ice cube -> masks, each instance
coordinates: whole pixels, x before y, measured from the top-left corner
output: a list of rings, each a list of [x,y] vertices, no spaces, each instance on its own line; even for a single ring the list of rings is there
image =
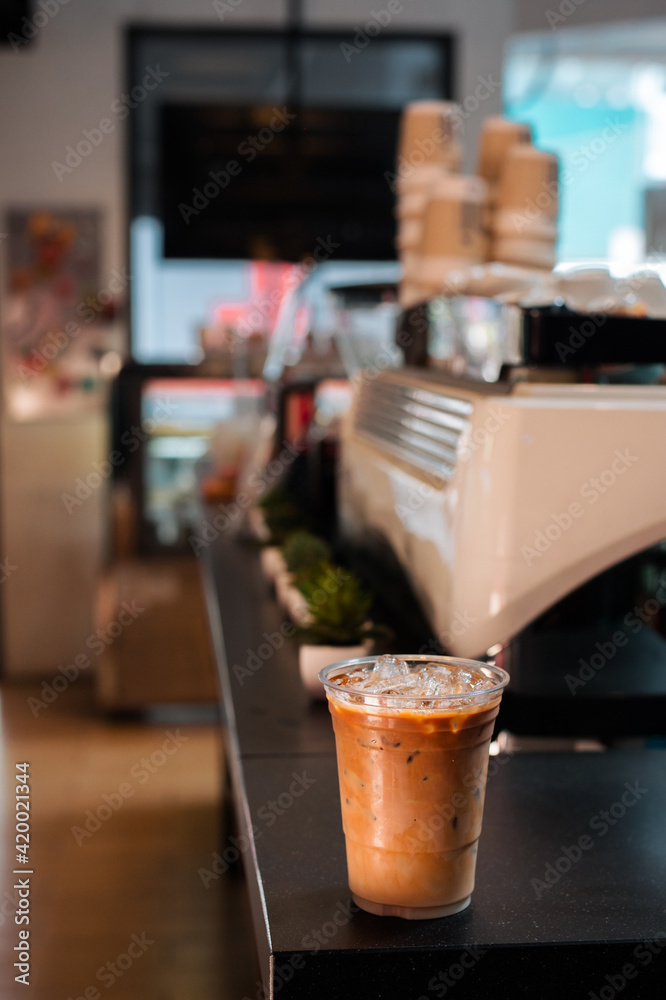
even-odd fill
[[[390,655],[383,655],[377,660],[372,672],[372,676],[373,682],[380,683],[387,681],[394,681],[402,677],[407,677],[411,674],[408,664],[398,656]]]
[[[373,667],[365,666],[356,668],[347,678],[346,686],[353,687],[356,691],[381,696],[395,695],[409,700],[403,707],[414,708],[435,707],[440,699],[462,698],[461,707],[467,694],[492,687],[493,682],[479,670],[455,665],[446,665],[430,662],[411,668],[407,662],[399,657],[387,655],[379,658]],[[446,707],[446,703],[442,701],[442,707]]]
[[[419,696],[425,698],[434,698],[442,696],[442,678],[438,677],[431,673],[427,673],[423,671],[423,680],[421,688],[419,692]]]
[[[427,664],[422,669],[431,681],[430,688],[436,687],[438,697],[443,697],[466,694],[492,687],[493,682],[482,674],[480,670],[475,670],[460,666],[445,667],[433,662]]]

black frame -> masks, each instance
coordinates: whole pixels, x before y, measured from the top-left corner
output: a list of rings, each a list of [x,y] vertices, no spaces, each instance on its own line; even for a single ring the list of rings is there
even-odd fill
[[[233,28],[218,26],[204,28],[185,25],[158,26],[148,23],[131,24],[125,29],[124,68],[125,89],[129,91],[135,84],[132,73],[138,46],[145,38],[171,40],[186,37],[193,39],[208,40],[212,37],[246,39],[269,40],[281,37],[287,45],[288,52],[292,53],[293,65],[289,78],[294,88],[298,83],[297,60],[294,56],[297,44],[302,40],[324,40],[350,43],[354,36],[354,26],[345,32],[338,28],[326,29],[300,29],[291,11],[290,23],[272,28]],[[381,43],[381,39],[426,42],[438,41],[443,51],[444,58],[440,85],[443,99],[455,100],[455,38],[453,32],[399,31],[387,28],[372,40]],[[125,201],[126,259],[130,262],[130,224],[134,214],[132,172],[133,163],[132,154],[137,139],[138,120],[136,115],[129,115],[128,121],[127,141],[125,151],[125,176],[126,186]],[[128,297],[129,329],[129,356],[133,356],[134,336],[132,317],[132,290],[130,286]],[[293,105],[297,106],[297,101],[291,101]]]
[[[243,39],[272,40],[281,35],[287,44],[287,51],[293,62],[288,77],[292,85],[292,94],[287,93],[286,104],[298,106],[297,94],[299,81],[298,62],[295,56],[297,46],[302,40],[311,41],[324,40],[348,44],[353,37],[353,26],[348,32],[335,29],[303,29],[286,26],[277,26],[273,28],[232,28],[218,27],[204,28],[184,26],[156,26],[146,22],[127,26],[125,33],[125,58],[124,73],[125,85],[129,90],[134,84],[132,77],[133,58],[139,42],[144,37],[171,39],[184,37],[205,40],[215,36]],[[441,80],[442,99],[455,100],[455,41],[453,32],[399,31],[389,29],[381,32],[373,41],[392,40],[427,42],[439,41],[445,57]],[[131,169],[131,151],[136,123],[135,116],[129,116],[130,130],[126,154],[126,166]],[[132,176],[128,170],[128,180]]]

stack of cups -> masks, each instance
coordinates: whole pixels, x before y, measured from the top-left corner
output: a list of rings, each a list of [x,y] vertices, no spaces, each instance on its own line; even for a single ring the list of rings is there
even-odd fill
[[[456,289],[456,272],[466,269],[487,259],[488,243],[486,224],[488,189],[486,182],[482,178],[471,176],[442,176],[431,188],[428,201],[425,208],[419,251],[419,288],[422,298],[445,294],[453,294]]]
[[[492,221],[492,237],[491,256],[493,260],[525,266],[550,269],[554,266],[557,235],[558,191],[558,161],[555,155],[535,149],[532,145],[520,144],[511,147],[506,154],[500,178]]]
[[[498,188],[506,157],[510,149],[517,144],[531,144],[531,131],[529,125],[511,121],[498,116],[492,116],[485,119],[482,125],[479,140],[476,173],[487,182],[489,191],[489,205],[492,212],[497,199]]]
[[[424,100],[410,103],[403,111],[400,124],[397,165],[399,176],[409,172],[407,168],[420,168],[430,165],[440,165],[452,171],[459,170],[462,157],[462,147],[455,134],[460,120],[460,106],[453,102],[434,100]]]
[[[417,101],[407,106],[402,116],[398,148],[396,189],[398,196],[396,212],[398,220],[397,248],[403,264],[404,275],[400,291],[401,303],[405,308],[420,300],[419,280],[420,264],[418,249],[421,241],[423,215],[430,189],[439,179],[460,169],[462,150],[456,131],[459,120],[459,107],[450,101]]]

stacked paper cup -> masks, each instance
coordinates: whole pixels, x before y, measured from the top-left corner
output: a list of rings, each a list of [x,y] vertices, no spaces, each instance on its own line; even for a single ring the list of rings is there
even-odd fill
[[[555,247],[557,236],[558,192],[558,163],[556,155],[535,149],[529,144],[512,145],[505,156],[497,190],[497,196],[492,221],[492,237],[491,256],[493,260],[520,265],[551,269],[555,262]]]
[[[419,251],[419,266],[418,283],[421,298],[456,292],[456,273],[487,259],[488,239],[485,221],[487,212],[488,188],[484,179],[472,176],[443,176],[433,184],[425,209]]]
[[[531,144],[531,131],[529,125],[508,120],[498,116],[492,116],[485,119],[481,128],[477,157],[477,174],[487,182],[489,191],[489,205],[492,212],[496,202],[499,184],[507,154],[516,144]]]
[[[418,101],[407,106],[402,116],[398,150],[396,188],[398,197],[396,211],[398,222],[397,246],[403,265],[404,275],[400,290],[401,303],[405,308],[422,298],[419,286],[420,265],[419,254],[424,213],[430,189],[439,179],[459,170],[462,156],[462,149],[456,132],[459,119],[459,106],[451,102],[439,101]]]
[[[430,100],[413,102],[406,106],[401,118],[397,164],[399,176],[408,176],[413,168],[419,169],[426,166],[437,165],[454,172],[459,170],[462,156],[462,149],[456,133],[460,119],[460,107],[453,102]]]

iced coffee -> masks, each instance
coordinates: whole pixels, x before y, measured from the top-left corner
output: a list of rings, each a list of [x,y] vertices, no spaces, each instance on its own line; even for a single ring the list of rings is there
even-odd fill
[[[349,883],[356,905],[375,914],[424,919],[454,914],[469,905],[474,883],[478,840],[481,830],[490,741],[503,690],[509,678],[503,670],[479,662],[445,657],[412,656],[408,657],[370,657],[331,665],[319,674],[326,690],[335,733],[343,826],[346,842]]]

